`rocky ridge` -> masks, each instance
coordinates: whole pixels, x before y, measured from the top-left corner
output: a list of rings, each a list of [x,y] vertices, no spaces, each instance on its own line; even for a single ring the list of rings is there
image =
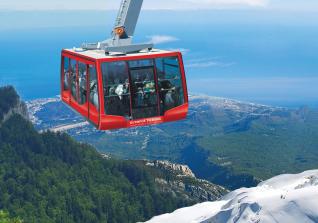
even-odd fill
[[[144,165],[150,168],[153,168],[160,171],[164,173],[164,175],[156,175],[155,181],[158,187],[162,191],[169,192],[177,196],[183,196],[190,199],[194,199],[198,201],[214,201],[220,199],[224,194],[228,192],[225,188],[218,185],[212,183],[208,181],[196,178],[191,169],[186,165],[177,164],[167,161],[145,161]]]
[[[29,115],[26,103],[23,102],[17,94],[12,86],[6,86],[0,88],[0,98],[1,98],[5,99],[1,101],[0,106],[0,125],[9,119],[12,115],[17,114],[18,114],[27,119],[29,119]]]

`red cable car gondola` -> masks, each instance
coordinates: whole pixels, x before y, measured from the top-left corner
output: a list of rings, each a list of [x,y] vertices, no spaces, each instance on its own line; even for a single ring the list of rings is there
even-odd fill
[[[105,130],[149,125],[185,119],[188,111],[188,98],[184,68],[181,53],[158,50],[153,50],[151,44],[130,45],[131,39],[143,0],[124,0],[119,14],[121,21],[116,24],[113,34],[113,39],[96,44],[84,44],[81,49],[66,49],[62,51],[61,88],[61,99],[68,105],[92,123],[100,130]]]

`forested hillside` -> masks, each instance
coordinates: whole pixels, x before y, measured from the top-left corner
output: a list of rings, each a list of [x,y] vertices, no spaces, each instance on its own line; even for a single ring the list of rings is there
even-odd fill
[[[134,162],[105,159],[93,148],[87,145],[78,143],[65,134],[58,134],[47,132],[40,134],[36,131],[31,123],[18,114],[13,114],[6,121],[1,124],[0,133],[0,210],[8,211],[12,217],[18,216],[26,222],[116,222],[120,223],[142,221],[159,214],[175,210],[177,208],[194,203],[194,199],[183,196],[177,196],[171,192],[163,192],[157,189],[154,176],[143,166]],[[10,99],[10,92],[8,94],[6,102],[2,101],[1,106],[6,111],[10,110],[10,106],[15,104]]]

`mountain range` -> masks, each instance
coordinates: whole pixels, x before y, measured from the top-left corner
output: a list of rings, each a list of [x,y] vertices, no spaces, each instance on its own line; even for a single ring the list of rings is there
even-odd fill
[[[146,127],[103,132],[97,131],[83,119],[62,103],[58,98],[40,99],[26,102],[34,124],[39,131],[50,129],[60,131],[65,131],[79,141],[91,144],[101,152],[113,157],[125,159],[167,160],[171,162],[188,165],[196,176],[225,187],[231,190],[243,187],[255,186],[261,181],[282,173],[295,173],[318,167],[318,110],[305,107],[294,109],[270,106],[202,95],[191,95],[190,100],[190,107],[187,119],[183,121]]]
[[[188,222],[207,223],[248,222],[253,223],[266,222],[317,222],[318,170],[307,171],[300,174],[281,175],[262,182],[255,187],[237,189],[229,193],[227,189],[211,182],[221,181],[228,188],[254,184],[261,180],[257,169],[252,166],[261,161],[257,156],[253,158],[253,153],[264,159],[262,165],[265,177],[268,171],[280,171],[281,162],[299,161],[303,165],[297,168],[307,168],[315,164],[316,111],[305,107],[296,110],[242,102],[227,99],[203,96],[192,96],[190,113],[185,121],[155,126],[106,132],[97,131],[57,99],[41,99],[25,103],[19,98],[13,87],[0,87],[0,98],[6,98],[0,102],[0,179],[0,214],[6,218],[11,217],[20,222],[138,222],[150,219],[149,223],[163,222],[168,223]],[[116,145],[109,144],[110,150],[96,150],[85,142],[106,147],[106,139],[114,140],[118,140],[117,151],[112,150]],[[286,146],[274,153],[258,150],[267,144],[277,149],[282,143]],[[242,161],[248,162],[252,169],[247,172],[241,164]],[[62,131],[67,132],[83,143],[78,143]],[[293,160],[295,154],[301,154],[303,158]],[[231,161],[240,153],[239,162]],[[141,147],[137,147],[137,139],[141,140]],[[297,171],[291,166],[286,171]],[[234,150],[242,147],[248,151]],[[181,165],[171,161],[180,160]],[[145,155],[146,159],[136,159]],[[127,137],[133,139],[129,144]],[[136,156],[130,156],[134,150]],[[148,157],[153,150],[153,157]],[[123,156],[125,151],[131,152]],[[171,137],[176,137],[174,143]],[[269,166],[265,164],[272,160]],[[154,152],[156,148],[160,151]]]

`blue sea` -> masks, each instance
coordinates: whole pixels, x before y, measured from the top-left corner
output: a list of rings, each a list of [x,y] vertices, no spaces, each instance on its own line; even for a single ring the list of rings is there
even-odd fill
[[[311,13],[304,13],[258,10],[216,10],[212,11],[143,11],[136,32],[135,42],[147,42],[152,39],[157,42],[156,47],[166,49],[179,49],[183,51],[189,90],[191,94],[204,94],[272,105],[291,107],[306,105],[318,108],[318,15]],[[117,12],[111,11],[31,11],[21,12],[0,12],[0,85],[14,85],[24,100],[47,97],[52,97],[59,94],[59,83],[60,53],[62,48],[71,48],[79,45],[83,42],[93,42],[106,39],[109,35]]]

